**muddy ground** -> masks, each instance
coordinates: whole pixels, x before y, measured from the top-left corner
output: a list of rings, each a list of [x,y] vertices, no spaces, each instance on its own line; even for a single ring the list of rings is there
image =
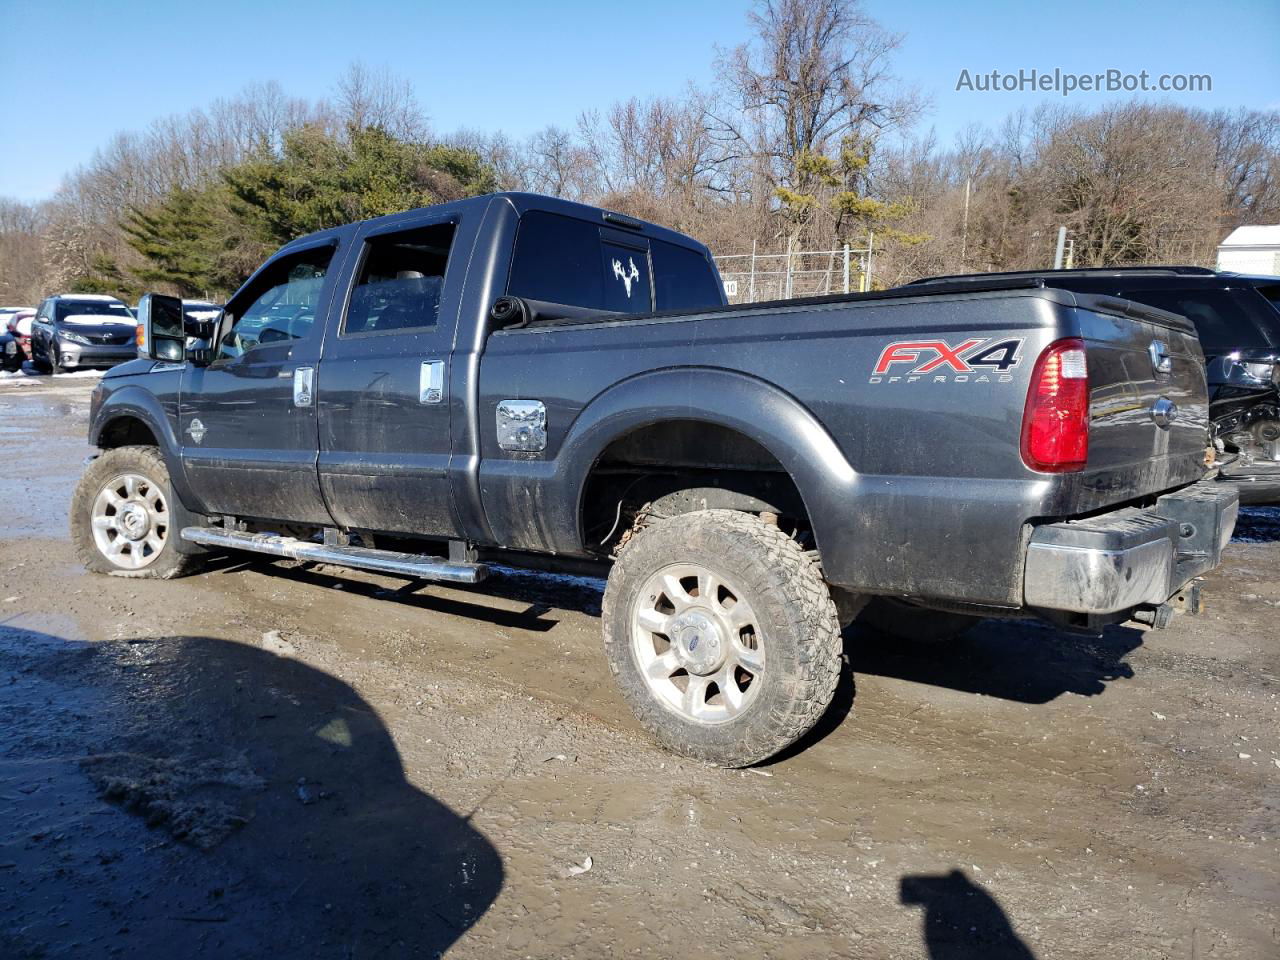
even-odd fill
[[[0,384],[0,957],[484,957],[721,956],[905,958],[1273,958],[1280,955],[1280,512],[1251,511],[1224,567],[1206,581],[1207,612],[1156,633],[1117,627],[1092,640],[1029,624],[984,624],[958,645],[921,658],[851,629],[837,706],[814,736],[776,762],[747,772],[710,769],[660,752],[640,733],[608,677],[599,650],[600,583],[502,571],[479,589],[454,589],[281,562],[226,560],[201,576],[166,583],[87,576],[75,561],[65,530],[66,507],[82,460],[90,378]]]

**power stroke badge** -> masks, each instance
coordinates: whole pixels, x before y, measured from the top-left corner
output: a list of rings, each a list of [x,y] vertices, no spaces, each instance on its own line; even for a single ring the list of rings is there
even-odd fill
[[[930,382],[945,383],[1009,383],[1015,378],[1009,371],[1020,363],[1023,342],[1022,338],[1006,339],[971,338],[954,345],[950,341],[924,339],[896,341],[885,346],[873,368],[869,384]]]

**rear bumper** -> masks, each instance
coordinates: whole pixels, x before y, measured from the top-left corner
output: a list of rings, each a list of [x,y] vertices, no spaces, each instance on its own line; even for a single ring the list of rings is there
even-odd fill
[[[1142,606],[1163,604],[1190,580],[1216,567],[1234,528],[1240,498],[1233,485],[1212,481],[1203,481],[1159,498],[1154,508],[1126,508],[1086,519],[1035,526],[1027,551],[1024,580],[1024,600],[1027,607],[1084,614],[1114,614]]]

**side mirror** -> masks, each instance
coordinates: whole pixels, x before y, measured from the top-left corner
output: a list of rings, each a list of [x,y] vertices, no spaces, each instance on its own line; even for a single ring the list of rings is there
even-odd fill
[[[137,343],[139,356],[156,360],[181,363],[185,358],[185,334],[181,299],[158,294],[146,294],[141,298],[138,309]]]

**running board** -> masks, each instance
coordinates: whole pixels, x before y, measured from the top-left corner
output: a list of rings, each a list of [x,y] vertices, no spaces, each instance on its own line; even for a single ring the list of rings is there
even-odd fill
[[[436,557],[350,546],[331,546],[277,535],[229,531],[211,527],[186,527],[181,532],[181,538],[185,541],[206,546],[242,550],[293,559],[452,583],[475,584],[487,577],[488,566],[478,563],[453,562]]]

